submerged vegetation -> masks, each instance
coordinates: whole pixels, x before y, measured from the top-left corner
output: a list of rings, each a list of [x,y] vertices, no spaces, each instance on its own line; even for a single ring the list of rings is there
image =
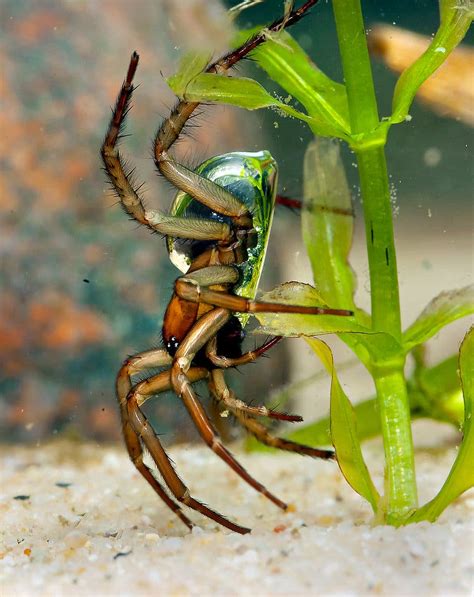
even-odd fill
[[[331,376],[330,436],[341,470],[350,485],[372,505],[376,521],[397,525],[424,520],[434,521],[455,498],[474,485],[474,432],[472,428],[474,330],[467,331],[459,353],[430,368],[424,364],[424,344],[448,324],[474,312],[474,295],[472,287],[445,292],[433,299],[410,326],[402,331],[390,192],[385,153],[389,127],[409,119],[409,110],[418,88],[444,61],[462,40],[472,21],[474,8],[470,0],[440,0],[440,26],[427,50],[401,75],[394,90],[391,116],[379,118],[360,0],[332,0],[345,84],[335,82],[318,69],[288,32],[270,33],[267,41],[252,54],[257,63],[290,97],[283,102],[251,78],[203,73],[208,56],[185,56],[180,71],[168,81],[179,97],[189,101],[227,103],[251,110],[270,107],[305,122],[316,136],[337,138],[348,144],[356,156],[363,205],[370,276],[371,313],[367,313],[354,303],[355,277],[348,262],[354,222],[346,213],[351,201],[334,144],[311,143],[305,159],[303,227],[304,237],[317,289],[301,284],[284,285],[263,296],[263,300],[327,305],[356,311],[353,318],[263,314],[257,316],[266,333],[303,336]],[[423,507],[418,507],[411,420],[420,415],[462,426],[463,439],[448,477],[437,495]],[[377,395],[354,408],[339,382],[331,350],[317,335],[334,332],[354,353],[373,378]],[[361,440],[381,432],[385,451],[385,495],[378,494],[362,456]],[[326,420],[297,431],[292,437],[317,444],[327,439]],[[405,377],[405,362],[410,354],[415,360],[415,371],[410,378]],[[243,31],[235,41],[236,46],[253,32]]]

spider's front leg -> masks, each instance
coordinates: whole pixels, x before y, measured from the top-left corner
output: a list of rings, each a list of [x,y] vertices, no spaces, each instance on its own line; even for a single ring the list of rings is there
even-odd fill
[[[175,283],[175,292],[178,297],[184,300],[195,303],[203,303],[237,312],[248,313],[287,313],[311,315],[325,315],[352,316],[354,311],[343,309],[337,309],[325,307],[296,305],[258,301],[219,290],[213,290],[208,287],[213,284],[213,271],[228,269],[235,271],[233,267],[219,266],[210,266],[177,279]]]
[[[233,217],[246,216],[248,212],[244,205],[233,195],[215,183],[202,177],[174,160],[168,153],[169,149],[178,138],[186,123],[199,105],[199,102],[189,102],[181,99],[177,104],[168,118],[164,120],[157,132],[154,145],[154,155],[155,163],[160,172],[174,185],[182,191],[188,193],[200,202],[219,213]],[[297,23],[319,0],[307,0],[304,4],[296,10],[291,4],[288,10],[283,16],[236,48],[208,66],[205,72],[222,75],[226,73],[234,66],[267,40],[269,34],[285,29]]]
[[[114,190],[118,196],[124,209],[129,215],[140,223],[147,225],[144,205],[139,193],[139,188],[132,185],[132,171],[128,169],[117,147],[125,121],[126,116],[130,109],[130,103],[134,89],[133,82],[139,60],[138,54],[133,52],[129,65],[126,77],[119,92],[109,125],[101,149],[101,154],[105,171]]]

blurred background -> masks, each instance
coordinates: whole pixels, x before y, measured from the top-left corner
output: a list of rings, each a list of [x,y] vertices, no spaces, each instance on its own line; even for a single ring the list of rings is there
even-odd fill
[[[0,428],[2,440],[36,442],[62,435],[112,442],[120,437],[113,381],[122,360],[130,354],[159,345],[161,322],[177,272],[169,262],[163,241],[127,219],[106,187],[98,151],[132,51],[137,49],[141,56],[133,107],[122,149],[137,168],[137,179],[145,181],[147,205],[167,209],[174,191],[155,175],[149,146],[157,127],[175,101],[163,78],[173,73],[188,40],[212,40],[216,54],[226,48],[231,32],[223,11],[237,2],[153,0],[2,0],[0,8],[1,36],[0,201]],[[449,117],[415,100],[409,122],[392,128],[387,153],[391,175],[404,323],[409,324],[432,297],[443,290],[464,286],[472,280],[472,186],[473,182],[472,129],[454,109]],[[301,198],[303,156],[312,134],[302,123],[280,118],[273,112],[248,113],[228,107],[206,107],[194,133],[180,144],[178,155],[192,164],[223,151],[269,149],[280,164],[280,193]],[[279,389],[295,382],[291,407],[311,421],[327,409],[327,381],[315,379],[320,368],[302,341],[288,340],[273,349],[268,359],[230,374],[230,383],[240,397],[260,403],[278,399]],[[290,280],[312,281],[301,238],[298,214],[284,210],[277,215],[261,287],[267,291],[279,282]],[[323,2],[291,31],[321,69],[334,78],[342,80],[330,4]],[[416,0],[363,2],[368,29],[379,22],[430,35],[438,28],[437,2]],[[368,308],[368,273],[354,156],[342,147],[357,216],[352,263],[358,275],[358,303]],[[196,437],[177,398],[169,395],[151,401],[147,408],[159,432],[176,442]],[[363,370],[353,367],[350,352],[335,343],[338,359],[345,364],[341,375],[347,394],[354,399],[369,395]],[[463,320],[437,336],[429,352],[433,362],[456,351],[467,325]],[[376,56],[374,66],[381,114],[389,114],[391,96],[397,76]],[[236,22],[240,28],[269,23],[282,13],[282,3],[267,1],[243,13]],[[268,88],[275,89],[250,62],[238,69],[258,76]],[[473,85],[472,73],[465,85]]]

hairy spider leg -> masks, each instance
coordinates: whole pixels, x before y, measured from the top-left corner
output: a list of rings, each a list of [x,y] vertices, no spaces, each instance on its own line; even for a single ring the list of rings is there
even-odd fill
[[[170,459],[164,449],[159,439],[140,407],[148,398],[171,388],[170,377],[170,369],[140,382],[129,391],[125,399],[126,405],[126,421],[137,437],[141,439],[149,452],[170,491],[179,502],[197,511],[211,519],[235,532],[242,534],[248,533],[250,529],[233,523],[201,502],[192,498],[187,487],[178,476]],[[184,514],[179,505],[172,500],[157,481],[149,469],[145,467],[148,475],[144,475],[158,494],[171,509],[188,527],[192,528],[193,524]],[[188,371],[190,383],[198,381],[207,377],[209,373],[207,369],[195,367]],[[143,474],[142,469],[137,467],[139,471]],[[150,481],[149,477],[155,481],[154,483]]]
[[[215,369],[210,372],[210,378],[208,383],[210,391],[216,398],[220,402],[231,412],[244,427],[262,443],[271,447],[279,449],[326,460],[335,458],[335,453],[331,450],[318,449],[283,438],[277,437],[270,433],[262,424],[255,420],[255,414],[250,411],[248,406],[240,400],[236,398],[234,393],[229,389],[226,383],[223,371],[219,369]]]
[[[131,387],[131,380],[132,376],[151,368],[169,365],[173,362],[166,350],[155,349],[143,352],[127,359],[120,370],[117,379],[117,392],[121,409],[122,425],[125,441],[131,460],[138,470],[175,514],[181,519],[188,528],[192,528],[193,524],[184,514],[179,506],[171,499],[158,482],[150,470],[143,462],[143,452],[140,441],[142,427],[136,423],[137,417],[135,411],[131,417],[126,402],[131,401],[131,410],[138,409],[151,397],[172,388],[171,383],[171,368],[158,374],[139,382],[135,386]],[[249,351],[240,357],[240,364],[252,362],[259,356],[265,352],[279,340],[278,336],[265,343],[253,351]],[[194,383],[209,376],[209,371],[205,368],[191,367],[187,373],[190,382]],[[301,417],[295,417],[281,413],[276,413],[262,407],[258,415],[287,420],[301,420]],[[237,530],[237,526],[225,519],[221,522],[220,517],[218,521],[233,530]],[[149,426],[146,417],[142,414],[144,423]],[[165,474],[169,467],[163,467]],[[246,532],[246,527],[238,527]],[[208,514],[200,509],[200,513]],[[160,471],[160,466],[156,463]]]
[[[181,520],[191,530],[194,525],[183,512],[178,504],[174,502],[154,476],[151,470],[143,461],[143,451],[139,433],[135,429],[130,419],[127,404],[127,397],[131,387],[131,376],[147,369],[171,364],[171,359],[167,351],[159,349],[142,352],[125,360],[117,376],[116,385],[116,391],[119,402],[123,436],[130,459],[136,468],[166,504]]]
[[[284,339],[280,336],[274,336],[253,351],[248,351],[239,357],[233,358],[217,355],[217,337],[212,337],[206,346],[206,355],[213,365],[221,369],[236,367],[253,362],[281,340]],[[229,394],[228,399],[229,403],[254,417],[263,417],[290,422],[300,422],[304,420],[301,416],[277,411],[270,409],[263,405],[259,406],[249,405]]]
[[[147,218],[144,204],[139,192],[141,185],[135,186],[132,181],[134,169],[127,167],[117,147],[123,125],[130,106],[131,98],[134,90],[133,81],[139,61],[139,55],[133,51],[126,76],[116,102],[105,138],[101,148],[101,154],[106,172],[113,187],[118,195],[124,210],[138,222],[164,234],[169,232],[150,223]],[[155,160],[158,167],[167,178],[167,168],[173,171],[171,177],[182,181],[183,187],[175,183],[178,188],[188,189],[188,174],[195,183],[194,173],[177,164],[165,153],[176,140],[186,122],[200,103],[180,101],[175,108],[169,118],[164,121],[156,136],[155,143]],[[260,45],[266,41],[268,33],[264,30],[238,48],[209,66],[206,72],[215,72],[224,73]],[[299,21],[302,17],[319,0],[307,0],[302,6],[274,22],[267,30],[274,32],[290,26]],[[222,209],[228,209],[231,205],[234,213],[228,214],[233,216],[247,213],[241,202],[226,191],[222,193],[217,192],[213,194],[225,198],[226,205]],[[204,185],[205,190],[209,185],[201,181],[197,187]]]
[[[349,310],[314,306],[293,305],[253,300],[223,291],[209,289],[208,286],[227,283],[225,278],[228,274],[228,283],[234,283],[236,269],[231,266],[214,266],[210,265],[195,272],[189,273],[177,279],[174,286],[175,294],[181,299],[195,303],[203,303],[217,307],[221,307],[235,312],[252,313],[261,313],[265,312],[276,313],[288,313],[312,315],[326,315],[349,316],[353,315],[353,311]],[[217,271],[220,277],[216,283]]]
[[[101,149],[101,155],[108,178],[118,196],[124,209],[129,215],[140,223],[147,225],[144,205],[139,193],[139,188],[135,188],[131,180],[134,171],[128,168],[117,147],[126,116],[130,108],[130,103],[134,88],[133,79],[138,65],[139,57],[135,51],[131,57],[126,77],[123,83],[112,112],[112,116]]]
[[[154,145],[154,155],[155,163],[160,172],[176,187],[189,194],[198,201],[221,214],[231,216],[235,223],[248,221],[250,215],[245,205],[228,191],[211,181],[190,170],[177,162],[169,156],[168,151],[179,136],[186,123],[195,110],[199,106],[199,102],[189,102],[181,99],[177,104],[168,118],[164,120],[157,132]],[[247,56],[260,45],[268,39],[268,32],[275,32],[288,27],[298,22],[307,11],[319,1],[309,0],[298,9],[289,11],[264,30],[256,34],[238,48],[229,52],[220,59],[209,65],[205,72],[209,73],[224,74],[238,62]]]
[[[171,372],[171,381],[174,391],[182,400],[202,438],[208,446],[244,480],[257,491],[261,493],[281,509],[286,510],[288,505],[267,490],[265,486],[252,477],[223,444],[217,432],[213,427],[194,391],[188,375],[191,363],[195,355],[218,331],[228,321],[232,314],[229,310],[216,308],[203,315],[196,323],[181,343],[174,357]]]
[[[141,410],[138,406],[137,399],[133,391],[127,401],[130,424],[142,440],[159,470],[169,489],[177,500],[192,509],[197,511],[221,525],[237,533],[245,534],[251,531],[249,529],[233,523],[226,518],[192,497],[187,487],[180,478],[176,472],[170,459],[164,449],[158,437]],[[169,506],[180,516],[180,511],[176,512],[175,507]],[[167,505],[170,505],[166,499]]]

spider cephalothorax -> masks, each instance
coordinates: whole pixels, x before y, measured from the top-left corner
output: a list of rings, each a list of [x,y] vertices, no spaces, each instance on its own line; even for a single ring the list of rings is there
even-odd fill
[[[264,259],[275,205],[277,173],[276,163],[267,151],[252,153],[237,152],[211,158],[192,171],[175,161],[168,152],[199,103],[181,100],[161,126],[155,138],[154,157],[157,168],[179,190],[168,214],[146,210],[138,190],[132,184],[116,147],[133,92],[133,80],[138,63],[138,55],[134,53],[117,100],[101,152],[106,172],[125,210],[137,221],[166,236],[170,259],[184,274],[175,281],[174,293],[166,310],[162,331],[165,348],[149,350],[127,359],[117,375],[117,391],[126,446],[133,463],[162,499],[190,529],[193,525],[178,503],[196,510],[233,531],[246,534],[249,530],[230,521],[193,497],[176,472],[158,437],[142,412],[141,405],[153,395],[171,389],[180,397],[204,440],[237,474],[278,506],[286,510],[286,504],[272,494],[245,470],[222,443],[193,389],[193,383],[206,378],[212,395],[250,432],[262,442],[274,447],[325,459],[333,458],[333,451],[316,449],[273,436],[256,418],[261,416],[290,421],[300,421],[300,417],[272,411],[263,406],[249,406],[236,398],[226,385],[222,370],[254,361],[278,341],[278,337],[269,340],[253,351],[241,353],[243,330],[251,313],[259,312],[352,315],[348,310],[259,302],[255,298]],[[223,74],[265,40],[268,33],[262,32],[206,68],[207,72]],[[318,0],[308,0],[301,8],[290,12],[265,30],[277,31],[296,22]],[[168,493],[143,461],[143,446],[148,450],[168,489]],[[133,376],[157,367],[163,367],[164,371],[133,384]]]

